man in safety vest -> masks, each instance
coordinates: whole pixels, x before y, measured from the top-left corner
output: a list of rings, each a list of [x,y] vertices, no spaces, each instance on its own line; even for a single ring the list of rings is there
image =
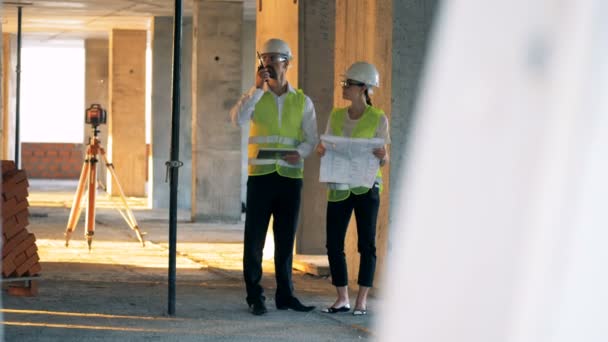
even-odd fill
[[[248,172],[246,214],[244,242],[243,269],[247,293],[247,301],[251,314],[261,315],[267,312],[263,290],[261,286],[263,249],[271,214],[273,218],[273,227],[275,247],[274,256],[277,288],[275,293],[276,307],[280,310],[311,311],[315,306],[305,306],[295,297],[292,281],[292,257],[300,204],[303,173],[303,158],[309,155],[318,141],[318,135],[315,110],[312,102],[301,90],[292,88],[285,77],[292,55],[289,46],[281,39],[269,39],[263,46],[260,58],[261,64],[256,75],[256,85],[242,97],[231,111],[231,121],[239,126],[251,121],[248,149]]]

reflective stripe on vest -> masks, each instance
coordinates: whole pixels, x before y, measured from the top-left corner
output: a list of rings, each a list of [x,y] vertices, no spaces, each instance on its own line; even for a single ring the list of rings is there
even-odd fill
[[[352,138],[366,138],[370,139],[375,137],[380,118],[384,114],[382,110],[371,106],[367,106],[362,116],[355,126],[351,135]],[[347,199],[352,192],[357,195],[366,194],[371,188],[361,186],[357,187],[352,187],[348,184],[328,183],[328,201],[335,202]],[[330,115],[330,131],[332,135],[339,136],[344,136],[343,129],[344,123],[348,114],[348,108],[337,108]],[[379,169],[374,183],[378,183],[380,193],[382,190],[382,175]]]
[[[303,139],[302,123],[305,101],[305,95],[299,89],[294,92],[288,92],[283,105],[280,128],[278,121],[278,110],[274,97],[270,92],[266,92],[258,102],[255,107],[251,123],[248,150],[249,163],[248,161],[248,175],[262,175],[276,172],[280,175],[291,178],[303,178],[303,159],[294,165],[288,163],[281,159],[257,159],[257,155],[260,148],[288,148],[293,149],[297,147]]]
[[[295,139],[279,136],[255,136],[249,138],[249,144],[260,144],[269,143],[287,145],[297,147],[300,143],[300,141]]]
[[[296,164],[290,164],[285,161],[281,159],[252,159],[247,163],[250,165],[278,165],[282,167],[291,168],[303,168],[304,162],[303,164],[303,160],[300,161]]]

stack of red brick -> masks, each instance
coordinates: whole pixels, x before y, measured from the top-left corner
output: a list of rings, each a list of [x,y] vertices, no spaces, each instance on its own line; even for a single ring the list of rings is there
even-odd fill
[[[26,228],[29,223],[28,218],[29,215],[27,198],[28,194],[28,183],[26,174],[24,170],[18,170],[13,161],[2,160],[1,164],[2,174],[2,220],[3,218],[2,233],[3,244],[2,251],[2,274],[3,278],[12,278],[33,276],[39,274],[41,268],[37,251],[36,240],[34,234],[28,232]]]

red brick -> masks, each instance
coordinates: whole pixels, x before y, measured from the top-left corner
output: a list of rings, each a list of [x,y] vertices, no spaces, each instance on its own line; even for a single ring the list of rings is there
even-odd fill
[[[16,272],[18,276],[22,276],[28,272],[33,265],[40,260],[37,254],[35,254],[27,259],[25,262],[18,266]]]
[[[84,146],[83,144],[65,143],[29,143],[27,149],[34,151],[43,151],[45,156],[30,155],[29,157],[23,156],[22,164],[30,170],[29,176],[35,178],[50,178],[73,179],[78,178],[83,158],[82,150]],[[73,150],[77,155],[72,157]],[[63,165],[75,165],[71,167],[67,167]]]
[[[7,200],[2,203],[2,208],[1,210],[3,218],[7,218],[13,216],[18,212],[15,211],[17,204],[16,198],[12,198]]]
[[[10,160],[3,160],[1,161],[1,165],[2,175],[3,175],[7,172],[16,169],[16,167],[14,161]]]
[[[6,258],[2,260],[2,273],[4,277],[9,277],[16,269],[16,265],[14,264],[13,259],[10,259]]]
[[[19,231],[16,235],[6,241],[8,242],[3,246],[2,251],[2,256],[4,257],[12,251],[23,241],[27,238],[29,233],[28,234],[27,230],[23,229],[24,230]]]
[[[34,244],[25,251],[25,252],[28,257],[32,256],[37,253],[37,246]]]
[[[31,280],[33,281],[29,281],[29,286],[14,286],[16,285],[9,286],[8,290],[8,294],[14,296],[23,296],[27,297],[36,296],[38,295],[38,282],[35,280]]]
[[[72,152],[72,156],[71,159],[74,160],[78,160],[83,161],[85,158],[87,154],[87,148],[83,148],[82,150],[77,152],[77,151]]]
[[[23,252],[29,248],[33,245],[34,245],[36,240],[34,234],[29,233],[26,239],[19,243],[12,253],[16,254],[17,255],[22,252]]]
[[[27,259],[28,261],[28,257],[25,252],[23,252],[18,254],[14,257],[13,261],[15,265],[22,265]]]
[[[7,176],[3,176],[2,183],[3,181],[3,185],[6,183],[17,183],[21,182],[27,178],[27,174],[26,174],[25,170],[16,170],[15,172],[11,173]]]
[[[8,217],[3,217],[3,227],[2,225],[3,232],[4,234],[6,227],[6,225],[11,225],[13,226],[17,224],[17,216],[15,215]]]
[[[25,181],[13,185],[7,188],[5,188],[3,184],[2,193],[3,200],[7,200],[11,198],[14,198],[18,200],[23,200],[27,198],[29,196],[27,184],[26,185],[27,181]]]
[[[9,225],[6,223],[3,224],[2,229],[3,235],[2,233],[3,238],[7,241],[15,235],[21,230],[23,230],[18,227],[18,223],[17,221],[13,216],[13,220],[8,221]],[[3,243],[4,246],[7,243]]]
[[[37,262],[28,270],[27,275],[32,276],[39,274],[41,271],[42,270],[41,265],[39,262]]]
[[[22,221],[20,222],[17,218],[17,216],[13,216],[12,220],[7,221],[3,225],[3,235],[6,239],[8,241],[11,239],[21,231],[25,229],[28,223],[26,219],[26,221]]]
[[[11,198],[14,197],[12,194],[19,191],[21,187],[17,183],[3,182],[2,187],[2,201],[6,201]]]
[[[21,210],[23,211],[19,211],[15,216],[18,222],[18,223],[28,225],[29,223],[29,211],[27,210]]]
[[[18,213],[24,210],[28,210],[26,209],[29,207],[29,203],[27,199],[20,199],[22,200],[17,199],[17,213]]]
[[[16,204],[16,200],[14,197],[6,198],[5,199],[4,193],[1,197],[0,195],[0,210],[4,211],[6,206],[9,205],[9,206],[13,206]],[[7,219],[7,217],[3,215],[2,216],[2,221],[6,221]]]
[[[29,207],[29,202],[25,199],[21,201],[18,201],[14,198],[12,198],[2,203],[2,216],[5,218],[10,218],[8,217],[14,216],[19,212]]]

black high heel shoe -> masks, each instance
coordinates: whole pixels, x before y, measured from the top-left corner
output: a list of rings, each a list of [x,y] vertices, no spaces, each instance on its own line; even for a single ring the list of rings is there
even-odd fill
[[[333,307],[329,307],[321,311],[324,313],[329,313],[333,314],[343,312],[347,312],[351,309],[349,304],[347,304],[345,305],[337,308]]]

